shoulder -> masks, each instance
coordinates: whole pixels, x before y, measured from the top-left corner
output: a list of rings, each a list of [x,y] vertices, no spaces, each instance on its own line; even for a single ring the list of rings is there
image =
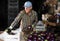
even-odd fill
[[[18,14],[18,16],[23,16],[24,14],[24,10],[21,10]]]
[[[37,12],[33,10],[32,9],[32,13],[35,15],[37,15]]]
[[[36,11],[32,10],[33,13],[38,13]]]
[[[24,13],[26,12],[23,10],[22,9],[19,13],[23,14]]]

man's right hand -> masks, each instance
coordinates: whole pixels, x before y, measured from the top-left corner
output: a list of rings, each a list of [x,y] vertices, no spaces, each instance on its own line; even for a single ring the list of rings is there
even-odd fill
[[[9,33],[7,34],[11,33],[11,31],[13,27],[11,26],[9,27],[8,28],[6,32]]]
[[[12,30],[8,28],[7,34],[8,33],[12,32],[10,31]]]

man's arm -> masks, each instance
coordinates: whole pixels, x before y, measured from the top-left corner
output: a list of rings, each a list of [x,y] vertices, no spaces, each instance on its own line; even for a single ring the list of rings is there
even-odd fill
[[[52,22],[47,22],[48,25],[52,26],[56,26],[56,23]]]
[[[23,14],[22,13],[21,11],[17,16],[12,23],[9,28],[13,29],[12,28],[21,20]]]
[[[32,23],[32,27],[35,27],[38,21],[37,13],[35,11],[35,17],[34,15],[35,19],[35,20],[33,24]]]

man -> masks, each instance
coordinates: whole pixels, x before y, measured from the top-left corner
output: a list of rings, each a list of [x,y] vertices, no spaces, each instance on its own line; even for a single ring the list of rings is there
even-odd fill
[[[48,28],[46,29],[50,32],[54,32],[58,34],[59,36],[60,34],[60,10],[59,13],[55,15],[53,15],[48,18],[48,23],[47,21]]]
[[[25,32],[23,32],[23,31],[26,27],[31,26],[31,27],[35,27],[38,20],[37,17],[37,13],[33,10],[32,9],[32,3],[30,1],[26,1],[28,2],[25,2],[24,6],[24,10],[21,11],[12,23],[10,27],[8,28],[12,29],[19,21],[21,21],[20,24],[20,28],[22,29],[23,35],[22,33],[23,38],[25,36]],[[21,38],[21,40],[22,40],[22,39]],[[23,28],[24,28],[24,29],[23,29]]]

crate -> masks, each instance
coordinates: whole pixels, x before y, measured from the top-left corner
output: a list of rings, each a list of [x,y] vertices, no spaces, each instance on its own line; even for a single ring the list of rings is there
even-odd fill
[[[36,26],[36,31],[46,31],[45,24],[44,25],[42,21],[39,21]]]

